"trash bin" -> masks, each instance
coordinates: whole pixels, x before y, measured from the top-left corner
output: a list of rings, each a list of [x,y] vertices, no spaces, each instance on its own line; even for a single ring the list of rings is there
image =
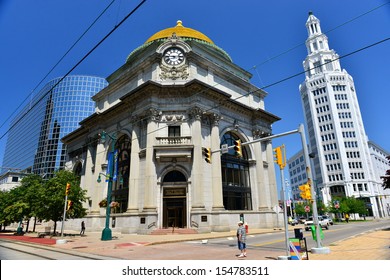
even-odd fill
[[[303,238],[303,233],[301,228],[295,228],[294,231],[295,238],[302,240]]]

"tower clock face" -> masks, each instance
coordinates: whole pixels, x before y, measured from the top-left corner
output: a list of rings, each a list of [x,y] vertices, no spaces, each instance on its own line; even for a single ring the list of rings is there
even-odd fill
[[[164,54],[164,56],[163,58],[166,64],[167,63],[168,65],[175,66],[181,64],[184,60],[184,54],[182,50],[178,48],[174,47],[173,48],[169,48]]]

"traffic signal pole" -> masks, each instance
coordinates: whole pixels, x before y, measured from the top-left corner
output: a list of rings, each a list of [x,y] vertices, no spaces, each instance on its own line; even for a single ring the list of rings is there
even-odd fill
[[[319,224],[316,197],[316,190],[312,187],[310,188],[312,205],[313,217],[313,221],[315,225],[316,229],[316,236],[317,248],[312,248],[311,251],[314,254],[329,254],[330,252],[329,248],[323,247],[322,248],[320,232],[321,229]],[[304,156],[305,161],[306,165],[307,179],[311,186],[312,171],[311,173],[310,163],[310,160],[307,146],[306,141],[304,128],[303,124],[300,124],[298,131],[299,131],[301,138]]]
[[[282,133],[261,138],[251,141],[241,143],[241,146],[245,146],[254,143],[266,141],[276,138],[286,136],[292,134],[299,133],[301,137],[303,151],[304,153],[305,163],[307,167],[307,173],[308,181],[311,182],[312,175],[310,167],[310,160],[308,151],[306,141],[305,133],[303,124],[300,124],[298,129]],[[316,229],[317,248],[312,248],[311,252],[319,254],[326,254],[330,253],[330,248],[322,247],[321,243],[320,234],[320,227],[318,217],[317,205],[316,200],[316,191],[311,187],[311,196],[313,200],[312,204],[313,212],[313,222],[315,223]],[[223,150],[219,149],[217,150],[211,151],[211,153],[220,152]],[[227,147],[229,149],[234,148],[235,145]]]

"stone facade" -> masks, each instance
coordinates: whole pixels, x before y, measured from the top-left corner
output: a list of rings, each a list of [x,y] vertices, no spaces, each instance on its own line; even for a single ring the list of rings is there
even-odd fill
[[[231,148],[228,154],[220,154],[221,144],[230,144],[233,139],[239,139],[244,143],[272,134],[271,125],[280,118],[264,110],[264,98],[268,94],[250,83],[251,74],[234,64],[224,51],[190,29],[179,24],[168,37],[148,41],[130,54],[125,64],[107,78],[109,85],[93,97],[96,104],[96,113],[81,122],[81,128],[63,138],[69,157],[65,168],[72,170],[80,170],[82,188],[86,189],[90,200],[87,204],[89,230],[102,229],[105,223],[105,216],[101,214],[98,203],[107,196],[107,181],[97,182],[98,176],[107,177],[109,151],[117,151],[118,174],[112,182],[112,198],[120,203],[120,209],[112,209],[110,226],[114,232],[131,233],[149,233],[154,230],[167,227],[192,228],[199,232],[226,231],[236,228],[241,214],[249,225],[255,228],[274,228],[278,220],[273,209],[278,203],[272,147],[269,141],[243,146],[244,158],[236,158]],[[212,148],[212,164],[205,162],[202,152],[203,147]],[[75,228],[80,225],[75,221]],[[102,135],[106,136],[103,142]]]

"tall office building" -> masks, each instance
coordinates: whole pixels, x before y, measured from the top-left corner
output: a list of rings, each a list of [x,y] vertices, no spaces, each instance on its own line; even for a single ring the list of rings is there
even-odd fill
[[[309,147],[314,156],[313,161],[314,165],[313,176],[316,181],[317,187],[321,189],[325,204],[330,201],[332,197],[357,197],[365,202],[370,215],[378,216],[378,205],[373,188],[373,179],[374,175],[368,146],[368,142],[363,123],[353,79],[341,66],[336,51],[329,49],[327,36],[321,32],[320,21],[310,12],[306,25],[308,36],[306,43],[308,55],[302,64],[306,72],[306,78],[299,88],[301,96],[307,130],[309,137]]]
[[[63,167],[65,153],[60,139],[66,135],[79,127],[79,122],[94,113],[95,105],[92,96],[107,85],[106,79],[92,76],[78,76],[74,75],[63,78],[56,78],[47,83],[37,95],[33,97],[29,103],[23,109],[11,122],[4,154],[3,162],[3,166],[15,168],[22,170],[29,170],[34,173],[49,176],[56,170]],[[8,170],[2,170],[2,173]]]

